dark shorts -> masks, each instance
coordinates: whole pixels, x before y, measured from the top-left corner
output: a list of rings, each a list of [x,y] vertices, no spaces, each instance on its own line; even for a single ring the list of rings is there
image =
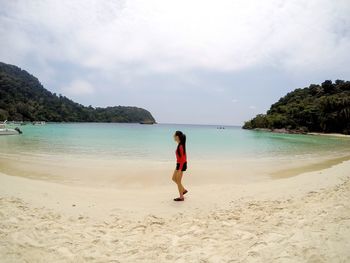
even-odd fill
[[[187,163],[186,161],[183,165],[183,166],[181,170],[182,171],[186,171],[187,169]],[[176,163],[176,170],[179,170],[180,167],[180,163]]]

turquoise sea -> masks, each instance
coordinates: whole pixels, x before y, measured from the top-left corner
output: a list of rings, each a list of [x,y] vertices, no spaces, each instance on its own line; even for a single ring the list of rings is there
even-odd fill
[[[173,135],[176,130],[182,130],[187,136],[187,149],[189,158],[193,160],[203,160],[228,159],[240,157],[255,158],[265,157],[302,156],[317,154],[333,155],[350,153],[350,139],[325,136],[278,134],[266,132],[245,130],[235,126],[224,126],[226,129],[220,129],[214,125],[197,125],[163,124],[148,125],[132,124],[108,123],[48,123],[42,126],[35,126],[30,124],[20,127],[24,134],[17,136],[0,136],[0,153],[4,154],[11,153],[18,153],[26,155],[74,155],[98,158],[104,158],[156,160],[173,160],[176,145],[173,139]]]

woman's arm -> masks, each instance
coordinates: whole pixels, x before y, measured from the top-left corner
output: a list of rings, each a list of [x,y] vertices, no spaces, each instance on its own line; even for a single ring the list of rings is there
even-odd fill
[[[185,162],[186,161],[185,156],[184,150],[182,145],[179,146],[180,156],[180,166],[179,168],[181,171]]]

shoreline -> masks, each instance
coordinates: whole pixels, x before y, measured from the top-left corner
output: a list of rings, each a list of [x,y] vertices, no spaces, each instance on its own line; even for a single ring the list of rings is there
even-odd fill
[[[260,131],[265,132],[269,132],[279,134],[277,133],[288,134],[296,134],[307,135],[322,136],[326,136],[344,138],[350,138],[350,135],[348,134],[336,133],[331,133],[313,132],[308,132],[301,130],[292,130],[283,128],[281,129],[260,128],[255,128],[249,129],[245,128],[245,130]]]
[[[61,211],[75,214],[79,210],[75,208],[76,203],[82,202],[82,211],[94,217],[96,211],[103,213],[111,212],[116,206],[128,214],[132,214],[142,216],[148,212],[160,212],[163,216],[167,214],[174,206],[171,195],[178,195],[175,184],[167,177],[162,184],[156,186],[141,184],[129,187],[125,186],[119,187],[94,185],[76,184],[59,180],[53,181],[46,178],[35,178],[7,174],[0,171],[0,197],[4,195],[18,197],[24,200],[29,200],[42,207],[50,207]],[[252,198],[256,195],[277,198],[285,195],[284,188],[290,195],[298,195],[307,191],[308,187],[296,187],[293,192],[289,189],[291,184],[298,186],[299,182],[307,183],[312,185],[313,181],[319,181],[317,186],[311,186],[309,190],[313,191],[315,187],[321,186],[321,181],[327,185],[330,179],[322,176],[343,166],[350,168],[350,156],[344,156],[336,158],[327,159],[304,166],[298,166],[290,169],[278,170],[270,174],[266,180],[227,182],[210,181],[203,183],[197,178],[193,179],[198,174],[184,175],[183,180],[185,186],[189,185],[192,193],[200,199],[191,204],[191,208],[196,209],[202,208],[211,209],[222,203],[223,199],[232,199]],[[142,204],[146,199],[151,199],[146,205]],[[201,201],[200,196],[208,196]],[[336,182],[337,175],[331,181]],[[285,182],[290,184],[286,187]],[[269,194],[272,190],[276,192]]]
[[[271,262],[291,261],[304,262],[344,262],[350,259],[350,242],[348,238],[350,231],[350,178],[348,172],[350,168],[350,161],[346,161],[329,168],[273,181],[231,185],[192,185],[184,202],[176,203],[171,200],[176,193],[175,185],[164,186],[155,191],[104,189],[73,186],[0,174],[0,257],[6,262],[20,261],[41,262],[86,262],[116,261],[127,262],[162,261],[160,262],[217,261],[229,262],[229,260]]]
[[[314,132],[311,132],[307,133],[308,135],[323,136],[339,137],[342,138],[350,138],[350,135],[346,134],[336,133],[320,133]]]
[[[146,161],[80,158],[57,156],[48,156],[4,155],[0,155],[0,173],[31,179],[62,184],[69,186],[83,186],[95,188],[130,189],[158,188],[169,185],[174,167],[173,161]],[[316,171],[330,167],[350,159],[350,155],[339,153],[338,155],[320,154],[316,156],[286,157],[275,158],[271,157],[250,159],[252,158],[245,158],[214,160],[192,160],[189,169],[183,174],[187,184],[204,186],[215,184],[246,184],[266,181],[295,176],[302,173]]]
[[[305,165],[293,168],[286,169],[282,169],[271,173],[272,178],[275,179],[279,179],[291,177],[300,175],[304,173],[321,171],[325,169],[330,168],[337,165],[350,160],[350,155],[346,155],[344,156],[336,157],[329,159],[323,160],[320,162],[312,163]]]

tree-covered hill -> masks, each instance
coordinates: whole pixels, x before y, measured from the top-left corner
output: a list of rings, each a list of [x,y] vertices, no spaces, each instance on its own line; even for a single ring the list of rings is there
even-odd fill
[[[279,129],[283,128],[289,130],[297,130],[307,132],[341,133],[350,134],[350,81],[336,80],[334,84],[331,80],[327,80],[320,85],[313,84],[308,87],[300,89],[296,89],[280,99],[277,103],[273,104],[266,114],[260,114],[244,124],[243,128],[248,129],[262,128],[273,129]]]
[[[3,63],[0,62],[0,121],[8,120],[23,121],[39,121],[70,122],[137,122],[154,123],[155,120],[149,111],[137,107],[115,106],[116,107],[99,108],[87,107],[73,101],[64,96],[54,94],[44,88],[36,77],[21,69],[16,66]]]

